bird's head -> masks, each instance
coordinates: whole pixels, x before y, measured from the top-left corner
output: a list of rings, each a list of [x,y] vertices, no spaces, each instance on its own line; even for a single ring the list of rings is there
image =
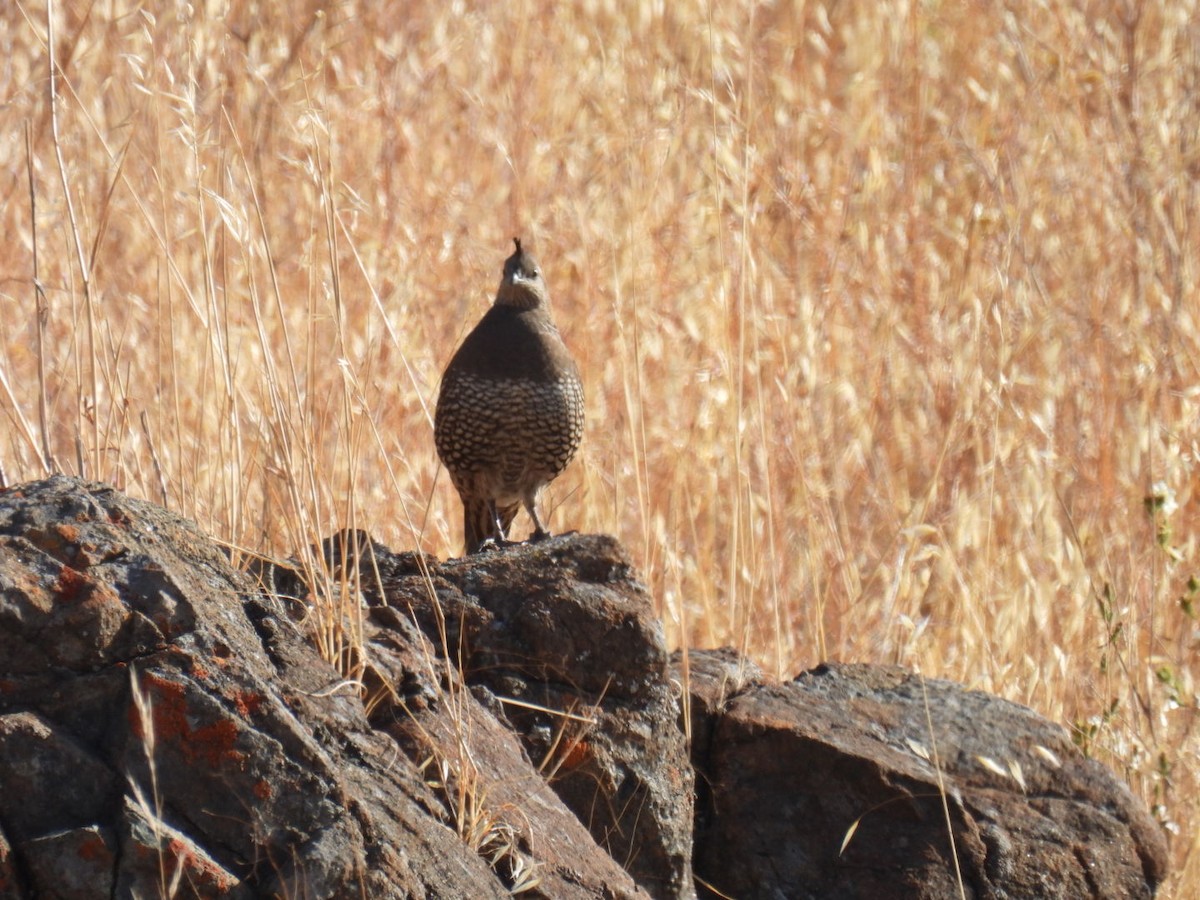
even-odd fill
[[[515,251],[505,262],[503,273],[496,300],[497,304],[506,305],[529,309],[542,305],[548,300],[548,291],[539,265],[532,255],[523,248],[519,238],[514,238]]]

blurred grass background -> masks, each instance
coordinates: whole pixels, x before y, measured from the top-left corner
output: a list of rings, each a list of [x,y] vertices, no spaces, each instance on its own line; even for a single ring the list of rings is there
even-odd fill
[[[1161,897],[1200,896],[1197,653],[1198,177],[1200,173],[1200,23],[1193,3],[650,2],[514,0],[503,4],[214,0],[149,6],[124,0],[17,2],[0,9],[0,467],[8,484],[61,470],[103,480],[181,511],[245,552],[284,555],[343,526],[363,527],[393,548],[457,554],[460,507],[433,451],[431,413],[442,366],[492,298],[513,235],[527,239],[546,271],[558,324],[578,357],[588,391],[589,428],[582,457],[548,492],[551,528],[612,532],[628,546],[658,603],[672,645],[735,645],[783,676],[827,658],[902,663],[1028,704],[1073,728],[1079,744],[1127,778],[1168,830],[1175,869]]]

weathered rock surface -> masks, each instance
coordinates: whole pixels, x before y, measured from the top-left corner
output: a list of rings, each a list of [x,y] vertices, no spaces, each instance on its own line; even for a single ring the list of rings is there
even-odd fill
[[[539,777],[489,776],[501,803],[515,800],[503,783],[540,798],[548,785],[595,838],[654,898],[692,897],[691,857],[693,777],[684,736],[677,723],[680,698],[668,679],[666,647],[649,599],[623,549],[611,537],[562,536],[544,542],[441,564],[410,554],[394,555],[375,543],[361,569],[380,575],[367,592],[372,611],[367,629],[369,656],[381,667],[382,682],[406,684],[409,695],[422,680],[413,676],[420,660],[399,660],[393,638],[412,622],[422,629],[432,648],[447,647],[474,693],[462,698],[457,713],[468,709],[481,734],[492,717],[504,723],[487,742],[532,761]],[[388,698],[373,709],[372,722],[397,737],[415,755],[420,742],[433,743],[444,757],[452,748],[456,717],[405,699]],[[502,739],[515,733],[521,740],[511,751]],[[476,697],[485,703],[488,713],[479,712]],[[334,546],[333,558],[346,555]]]
[[[690,672],[695,741],[692,752],[701,785],[695,851],[697,879],[732,897],[845,898],[959,898],[959,874],[967,898],[1149,898],[1166,871],[1166,848],[1162,832],[1128,790],[1103,766],[1082,756],[1063,729],[1022,706],[942,680],[926,679],[894,666],[824,665],[784,684],[765,684],[741,670],[733,657],[693,655]]]
[[[0,896],[69,898],[155,896],[197,897],[504,897],[519,876],[537,897],[638,897],[637,887],[563,808],[553,820],[543,808],[559,803],[553,794],[533,788],[539,805],[526,807],[517,788],[503,814],[516,825],[505,829],[479,782],[478,819],[468,823],[448,802],[440,772],[406,756],[392,737],[372,727],[356,690],[337,689],[341,676],[319,658],[280,600],[261,595],[189,522],[103,486],[60,477],[0,492]],[[468,697],[446,665],[425,660],[430,706]],[[497,841],[510,838],[517,852],[491,865]],[[420,657],[428,642],[413,630],[416,643],[406,651]],[[478,752],[469,732],[459,735],[464,754]],[[470,730],[485,721],[474,711],[462,720]],[[527,785],[537,774],[526,765],[520,773]],[[520,759],[515,740],[509,737],[509,756]]]
[[[257,575],[270,591],[233,569],[214,543],[176,516],[100,485],[55,478],[0,492],[0,897],[449,897],[688,898],[698,883],[737,898],[958,898],[969,898],[1150,897],[1165,873],[1165,841],[1150,816],[1106,769],[1080,756],[1063,729],[1010,702],[889,667],[829,665],[778,685],[732,651],[699,652],[669,665],[651,605],[623,550],[608,537],[570,536],[445,563],[412,553],[394,554],[363,535],[327,542],[325,556],[346,584],[342,662],[355,676],[347,681],[315,652],[299,569],[266,565]],[[683,716],[674,684],[689,687]],[[689,762],[680,719],[693,736]]]

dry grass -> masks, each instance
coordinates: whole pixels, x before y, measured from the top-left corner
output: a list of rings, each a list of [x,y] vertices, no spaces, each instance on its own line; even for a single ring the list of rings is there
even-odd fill
[[[1191,4],[673,3],[572,2],[333,4],[235,0],[168,4],[154,16],[123,0],[59,3],[54,23],[60,105],[50,114],[45,6],[22,0],[0,10],[0,310],[0,465],[10,483],[57,469],[106,480],[184,512],[224,539],[254,551],[284,553],[344,526],[364,528],[393,547],[453,553],[460,542],[457,501],[433,454],[430,413],[442,364],[491,297],[512,235],[526,236],[544,263],[561,327],[578,354],[589,392],[589,433],[583,458],[552,488],[553,526],[614,532],[632,549],[676,644],[735,644],[784,674],[827,658],[901,662],[1013,698],[1080,729],[1086,748],[1126,777],[1170,829],[1175,870],[1165,896],[1200,896],[1196,618],[1187,606],[1199,565],[1197,475],[1200,23]]]

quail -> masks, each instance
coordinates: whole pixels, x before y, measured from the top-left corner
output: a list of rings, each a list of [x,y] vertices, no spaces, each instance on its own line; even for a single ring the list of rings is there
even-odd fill
[[[584,393],[578,370],[551,317],[546,283],[535,259],[514,239],[516,250],[506,261],[495,301],[454,354],[443,375],[435,412],[435,444],[463,504],[465,553],[475,553],[486,546],[506,544],[513,519],[522,505],[534,524],[533,541],[549,535],[537,511],[538,492],[565,469],[581,445],[584,423]]]

